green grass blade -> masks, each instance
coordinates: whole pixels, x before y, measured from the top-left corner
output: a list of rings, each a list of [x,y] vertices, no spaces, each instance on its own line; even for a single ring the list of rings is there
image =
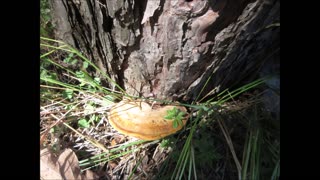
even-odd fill
[[[40,46],[42,46],[52,48],[57,50],[61,50],[72,53],[72,51],[68,49],[63,48],[63,47],[67,47],[67,45],[59,46],[59,47],[47,44],[40,44]]]
[[[134,173],[137,168],[141,163],[143,159],[144,158],[140,158],[138,162],[134,167],[132,170],[132,171],[129,176],[128,179],[128,180],[132,180],[131,179]]]
[[[280,176],[280,160],[277,161],[279,162],[277,162],[272,174],[271,179],[272,180],[278,180]]]
[[[242,178],[243,180],[247,179],[247,170],[249,165],[249,161],[251,152],[252,136],[252,133],[250,132],[247,138],[247,143],[245,145],[244,156],[243,161]]]
[[[172,173],[171,179],[181,179],[184,172],[185,167],[189,159],[191,146],[191,141],[193,137],[193,134],[196,128],[198,122],[201,118],[204,110],[200,109],[196,118],[193,122],[190,132],[184,145],[182,151],[181,155],[179,157],[177,165],[174,170],[173,175]],[[192,121],[192,118],[189,120]]]
[[[62,66],[59,64],[55,62],[48,58],[47,58],[43,61],[46,61],[64,70],[74,75],[76,75],[76,73],[75,73],[71,70]]]
[[[49,38],[44,37],[40,37],[40,39],[47,41],[58,43],[65,44],[63,41],[56,40]]]
[[[132,143],[125,144],[119,147],[115,148],[114,148],[108,152],[106,153],[102,153],[98,155],[92,157],[88,159],[85,159],[78,162],[81,164],[93,159],[98,159],[102,157],[103,156],[107,155],[109,153],[113,153],[127,148],[132,146],[142,144],[148,141],[144,140],[137,140],[139,141],[130,142]]]
[[[52,50],[40,56],[40,59],[45,57],[51,54],[57,50]]]
[[[233,98],[244,92],[245,92],[265,82],[265,80],[263,79],[259,79],[253,82],[243,86],[235,90],[230,93],[228,93],[221,98],[218,102],[217,104],[220,105]]]
[[[195,102],[197,102],[203,91],[209,82],[213,74],[213,72],[208,79],[206,81],[204,85],[200,91],[198,95],[194,101]],[[200,101],[201,101],[201,100],[200,99]]]

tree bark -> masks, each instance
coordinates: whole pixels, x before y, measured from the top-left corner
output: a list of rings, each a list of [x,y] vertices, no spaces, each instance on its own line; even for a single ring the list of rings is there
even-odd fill
[[[193,100],[197,97],[208,80],[207,86],[201,94],[203,96],[213,89],[215,93],[256,77],[263,64],[276,61],[278,64],[280,29],[277,25],[280,21],[280,0],[157,0],[51,0],[54,16],[54,20],[56,27],[56,38],[64,41],[81,51],[95,63],[130,94],[147,96],[151,94],[158,98],[178,100]]]

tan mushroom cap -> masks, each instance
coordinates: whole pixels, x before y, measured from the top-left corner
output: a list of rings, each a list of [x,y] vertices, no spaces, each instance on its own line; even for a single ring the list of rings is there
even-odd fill
[[[119,101],[110,111],[108,118],[110,123],[112,127],[121,133],[141,139],[146,140],[153,140],[160,139],[169,135],[173,134],[181,129],[186,123],[187,117],[183,120],[182,119],[183,124],[173,129],[173,120],[167,120],[163,118],[167,115],[167,110],[171,110],[175,107],[179,109],[187,114],[186,108],[182,106],[173,106],[169,105],[153,109],[151,107],[148,103],[139,101]]]

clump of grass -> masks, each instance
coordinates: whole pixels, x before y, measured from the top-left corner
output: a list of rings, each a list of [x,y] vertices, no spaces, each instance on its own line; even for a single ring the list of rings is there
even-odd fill
[[[214,98],[212,98],[203,103],[199,103],[191,105],[196,111],[196,117],[190,119],[191,124],[190,125],[190,131],[182,149],[181,153],[171,177],[171,179],[182,179],[185,173],[188,179],[197,179],[197,170],[195,160],[195,156],[193,143],[194,141],[193,137],[196,130],[199,129],[199,122],[210,115],[214,113],[218,113],[217,109],[223,105],[227,101],[234,98],[240,94],[260,85],[264,81],[260,79],[254,82],[253,82],[231,92],[227,91],[227,90],[219,94],[217,97],[222,97],[214,101]],[[238,165],[236,166],[238,167],[240,166],[238,161],[236,161]],[[242,168],[237,168],[240,170]]]

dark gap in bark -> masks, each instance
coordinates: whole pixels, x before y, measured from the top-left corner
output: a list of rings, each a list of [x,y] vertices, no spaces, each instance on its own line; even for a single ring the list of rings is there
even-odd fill
[[[160,9],[159,10],[155,10],[155,11],[152,17],[149,18],[150,25],[151,29],[151,31],[152,35],[154,31],[154,27],[156,23],[157,23],[160,16],[162,14],[165,1],[161,0],[159,5]]]
[[[73,11],[72,10],[69,5],[68,2],[67,0],[67,2],[63,1],[62,2],[62,3],[66,10],[68,15],[67,18],[68,18],[68,22],[70,22],[70,26],[72,27],[73,25],[73,28],[75,24],[73,23],[72,18],[72,14],[73,16],[72,12],[69,11]]]
[[[74,12],[75,18],[75,20],[73,21],[78,22],[78,24],[81,24],[84,25],[84,23],[80,13],[78,10],[78,9],[75,4],[71,1],[68,1],[69,5],[73,7],[70,7],[70,10],[71,8]],[[77,23],[73,24],[75,28],[76,24]],[[77,28],[81,28],[81,25],[80,26]],[[72,14],[69,16],[72,17],[71,15],[74,15]],[[71,22],[73,22],[72,20]]]
[[[139,25],[142,19],[140,18],[143,17],[144,13],[146,9],[147,3],[148,0],[142,0],[137,2],[141,2],[139,3],[135,3],[134,8],[135,11],[136,9],[139,13],[139,17],[140,17],[139,21]]]
[[[118,77],[118,85],[125,91],[126,91],[125,87],[124,83],[125,85],[124,78],[125,80],[124,73],[125,69],[129,68],[128,67],[128,58],[125,58],[122,63],[119,70],[116,71],[116,73]]]
[[[74,41],[74,44],[75,48],[79,50],[80,48],[79,44],[74,34],[72,33],[71,35]]]
[[[102,26],[105,32],[111,33],[111,31],[113,27],[113,20],[108,14],[107,16],[108,10],[106,7],[101,8],[102,11],[103,21],[103,22]],[[106,6],[106,0],[102,0],[105,6]],[[103,9],[105,9],[105,11],[102,10]]]
[[[186,38],[185,37],[187,33],[186,33],[189,28],[188,23],[189,22],[184,22],[182,26],[183,33],[182,38],[182,42],[181,40],[182,43],[181,48],[182,46],[181,50],[182,52],[183,51],[183,47],[184,47],[186,42],[187,42],[188,39]],[[181,51],[182,57],[183,55],[183,54]]]
[[[96,12],[95,6],[96,8],[96,3],[91,3],[91,1],[89,0],[87,0],[89,8],[90,13],[92,14],[92,19],[91,17],[93,24],[92,22],[92,26],[95,25],[95,27],[92,27],[98,32],[99,29],[97,27],[99,26],[97,20],[98,19],[95,12]],[[93,2],[95,2],[94,0]]]
[[[175,57],[170,57],[169,59],[168,57],[167,68],[169,72],[170,68],[170,65],[177,61],[177,60],[181,58]]]

